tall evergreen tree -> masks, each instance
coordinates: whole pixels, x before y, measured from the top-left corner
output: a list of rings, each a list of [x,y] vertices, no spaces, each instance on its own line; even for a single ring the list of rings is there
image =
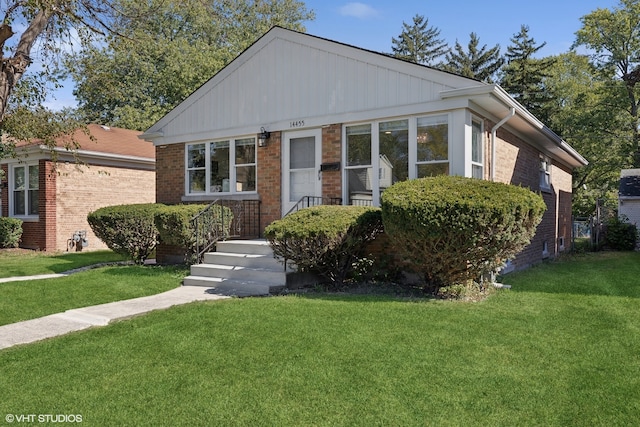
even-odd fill
[[[430,65],[435,65],[434,61],[448,52],[449,48],[444,39],[440,39],[440,30],[434,27],[428,27],[428,19],[421,15],[416,14],[413,18],[413,24],[408,24],[403,21],[403,29],[398,38],[392,38],[392,52],[393,56],[419,64]]]
[[[505,61],[500,54],[500,46],[497,45],[488,50],[486,44],[479,49],[479,39],[475,32],[471,32],[467,50],[467,53],[457,40],[453,50],[447,52],[443,69],[464,76],[491,83],[497,71],[501,68]]]
[[[529,27],[523,24],[520,31],[511,38],[511,44],[507,49],[506,58],[507,62],[502,69],[502,79],[500,83],[502,87],[526,108],[545,123],[549,116],[546,106],[551,101],[551,96],[545,89],[543,83],[544,78],[548,76],[548,70],[553,64],[554,59],[551,57],[540,59],[533,57],[537,52],[545,46],[546,42],[536,45],[535,39],[529,36]]]

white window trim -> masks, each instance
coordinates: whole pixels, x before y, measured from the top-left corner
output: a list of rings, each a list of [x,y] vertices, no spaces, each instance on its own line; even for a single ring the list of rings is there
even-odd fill
[[[471,165],[471,175],[473,178],[473,166],[477,166],[481,168],[482,174],[482,179],[484,179],[485,169],[485,135],[484,120],[476,116],[472,116],[471,121],[471,140],[469,145],[470,153],[469,157]],[[473,161],[473,126],[474,122],[480,124],[480,154],[481,158],[480,162]]]
[[[541,155],[539,162],[540,162],[539,169],[539,186],[541,191],[547,192],[551,192],[551,160],[548,156]],[[544,173],[546,177],[549,184],[544,186],[542,178],[542,173]],[[543,167],[543,162],[546,166],[546,168]]]
[[[416,179],[417,175],[418,165],[448,164],[449,174],[451,174],[452,168],[452,142],[453,138],[452,134],[453,130],[452,121],[452,117],[450,113],[433,113],[429,114],[423,114],[412,117],[410,121],[410,129],[413,125],[414,134],[413,132],[413,138],[409,141],[415,141],[415,144],[410,144],[410,153],[411,155],[411,145],[413,148],[413,160],[410,155],[409,173],[409,179]],[[447,121],[447,160],[418,161],[417,156],[417,122],[419,118],[437,117],[439,116],[445,116]]]
[[[387,122],[401,120],[408,120],[408,136],[409,140],[408,151],[408,180],[417,178],[417,165],[440,164],[448,164],[450,175],[452,171],[453,137],[452,115],[451,112],[435,112],[433,113],[424,113],[413,115],[379,118],[374,120],[345,123],[342,126],[342,163],[344,166],[342,169],[342,189],[343,199],[347,204],[349,200],[348,177],[348,170],[352,169],[371,168],[372,177],[374,177],[372,184],[372,204],[375,206],[380,206],[380,198],[379,177],[378,173],[373,173],[380,170],[379,151],[379,124]],[[448,143],[447,160],[423,161],[417,161],[417,123],[419,118],[432,117],[437,117],[442,116],[446,117],[448,129]],[[371,137],[371,154],[372,158],[369,165],[347,166],[347,127],[357,126],[370,125]]]
[[[186,198],[199,197],[243,195],[253,195],[257,194],[257,177],[258,163],[257,165],[258,149],[257,140],[255,135],[248,135],[246,136],[238,136],[236,137],[186,143],[184,153],[184,175],[185,181],[184,194]],[[210,180],[211,166],[210,158],[211,154],[211,143],[217,142],[229,141],[229,183],[236,182],[236,177],[237,167],[255,166],[256,170],[256,190],[250,191],[238,191],[234,185],[229,184],[229,191],[225,192],[211,192],[211,178]],[[189,171],[192,170],[203,169],[201,168],[188,168],[189,156],[189,147],[203,144],[205,147],[205,192],[190,192]],[[235,155],[236,141],[244,139],[254,139],[256,157],[254,163],[235,164]]]
[[[35,161],[30,162],[9,164],[8,173],[8,209],[9,217],[20,219],[26,222],[39,221],[39,214],[28,214],[29,210],[29,199],[28,195],[29,187],[29,167],[35,166],[39,166],[39,162]],[[25,170],[25,181],[26,185],[25,194],[25,215],[15,215],[14,196],[13,194],[15,186],[14,173],[15,168],[19,168],[24,166]],[[39,187],[37,191],[42,191]],[[40,170],[38,172],[40,175]]]

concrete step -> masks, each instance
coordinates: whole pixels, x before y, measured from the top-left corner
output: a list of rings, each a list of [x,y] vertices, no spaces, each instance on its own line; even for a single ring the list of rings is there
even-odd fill
[[[205,253],[203,259],[203,264],[213,264],[230,265],[255,268],[271,268],[269,269],[284,271],[284,265],[277,260],[272,254],[252,254],[219,252],[213,252]]]
[[[186,276],[183,283],[186,286],[198,286],[212,288],[215,293],[222,295],[245,297],[252,296],[266,296],[284,288],[284,286],[248,281],[197,276]]]
[[[256,240],[233,240],[221,241],[216,243],[216,251],[219,252],[246,254],[259,255],[268,255],[273,256],[272,249],[267,241],[262,239]]]
[[[191,276],[216,277],[226,279],[235,279],[243,281],[248,281],[270,283],[280,285],[286,284],[286,273],[282,270],[278,270],[259,268],[254,268],[230,265],[212,264],[200,264],[191,266]]]

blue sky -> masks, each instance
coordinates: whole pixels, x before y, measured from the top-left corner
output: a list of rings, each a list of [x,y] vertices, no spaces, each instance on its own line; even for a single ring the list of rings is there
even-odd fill
[[[428,19],[429,25],[439,29],[442,37],[452,48],[457,40],[466,48],[471,31],[478,35],[481,44],[491,47],[499,43],[504,54],[512,36],[519,31],[522,24],[529,25],[529,33],[538,43],[547,42],[546,46],[539,52],[542,57],[566,52],[575,40],[575,33],[581,26],[580,18],[598,8],[612,9],[619,4],[619,0],[539,0],[522,2],[511,0],[412,0],[380,1],[366,0],[356,2],[344,0],[307,0],[306,7],[315,11],[316,20],[305,23],[307,33],[374,51],[391,52],[391,38],[400,35],[403,22],[411,23],[417,13]],[[56,100],[49,101],[48,106],[55,109],[65,106],[75,106],[75,101],[72,92],[72,82],[67,82],[64,88],[56,93]]]
[[[522,24],[529,25],[531,35],[538,43],[547,42],[547,46],[539,53],[544,56],[566,52],[575,40],[574,34],[581,26],[580,18],[598,8],[612,9],[619,4],[618,0],[537,0],[533,1],[479,0],[427,0],[365,1],[353,2],[342,0],[309,0],[304,3],[317,14],[315,21],[306,24],[307,33],[376,51],[391,52],[391,37],[397,37],[401,31],[403,22],[411,23],[414,15],[419,14],[428,19],[429,25],[441,30],[441,36],[453,47],[457,40],[466,47],[471,31],[478,35],[481,45],[485,44],[489,47],[499,44],[504,52],[512,36],[519,31]]]

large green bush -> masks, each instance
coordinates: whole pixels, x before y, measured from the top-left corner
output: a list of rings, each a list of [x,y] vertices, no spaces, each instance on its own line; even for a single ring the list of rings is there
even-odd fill
[[[382,231],[381,212],[378,208],[351,206],[325,205],[300,210],[270,224],[265,230],[265,236],[269,241],[275,255],[287,261],[292,261],[300,271],[304,271],[318,273],[335,285],[342,285],[353,264],[361,254],[366,244]]]
[[[192,222],[192,218],[204,210],[208,205],[195,204],[163,206],[156,212],[155,221],[162,243],[178,246],[184,249],[187,260],[194,261],[196,247],[205,245],[212,238],[222,239],[228,237],[231,224],[233,217],[233,213],[230,208],[218,205],[213,205],[203,214],[199,217],[200,227],[197,233]]]
[[[22,234],[22,220],[16,218],[4,217],[0,217],[0,248],[14,248],[18,247]]]
[[[440,287],[477,280],[485,274],[496,270],[506,260],[513,257],[529,244],[546,208],[542,197],[522,187],[462,177],[440,176],[401,182],[393,185],[382,194],[382,217],[385,231],[392,243],[411,269],[422,276],[426,289],[437,292]]]
[[[154,250],[158,241],[158,232],[155,222],[155,216],[159,209],[165,205],[159,204],[130,204],[104,207],[88,214],[87,220],[96,236],[115,252],[128,256],[138,264],[142,264]]]
[[[606,221],[605,241],[607,247],[614,250],[628,251],[635,250],[638,236],[638,231],[635,225],[628,222],[628,218],[625,217],[621,218],[615,216]]]

